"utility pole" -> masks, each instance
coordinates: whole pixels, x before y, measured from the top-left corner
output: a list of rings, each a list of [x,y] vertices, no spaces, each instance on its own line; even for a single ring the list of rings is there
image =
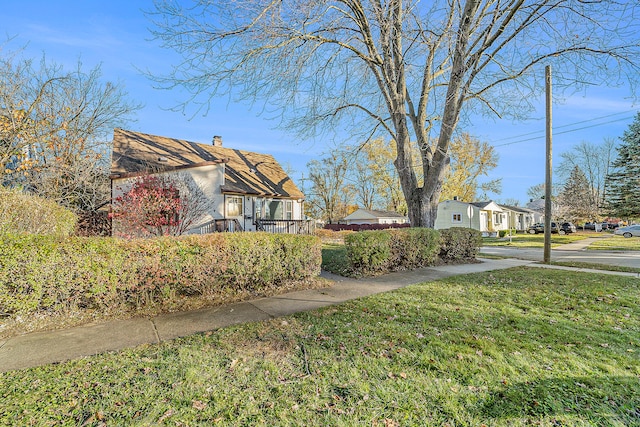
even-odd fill
[[[549,64],[545,68],[546,96],[546,151],[545,182],[545,210],[544,233],[544,249],[543,262],[549,264],[551,260],[551,220],[552,202],[551,198],[552,180],[552,85],[551,68]]]

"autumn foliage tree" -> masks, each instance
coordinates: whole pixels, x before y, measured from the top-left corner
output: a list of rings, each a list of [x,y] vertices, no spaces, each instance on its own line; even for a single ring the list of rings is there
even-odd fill
[[[186,174],[174,175],[145,175],[136,179],[129,189],[112,201],[112,209],[110,216],[114,222],[114,231],[117,236],[127,238],[137,237],[174,236],[182,235],[192,227],[202,221],[209,211],[212,205],[210,200],[202,193],[198,185]]]
[[[498,194],[501,192],[501,179],[497,178],[480,182],[481,177],[486,176],[498,165],[498,156],[494,148],[488,142],[483,142],[467,133],[464,133],[452,140],[450,150],[450,163],[443,180],[441,200],[448,200],[458,197],[460,201],[471,202],[476,201],[479,191],[483,198],[490,192]]]

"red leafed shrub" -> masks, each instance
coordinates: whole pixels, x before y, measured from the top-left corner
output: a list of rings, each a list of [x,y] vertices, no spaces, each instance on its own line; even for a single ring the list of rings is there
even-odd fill
[[[180,196],[179,191],[174,182],[154,176],[146,175],[135,181],[130,189],[122,195],[115,198],[112,203],[112,211],[109,216],[119,224],[118,235],[129,238],[136,236],[162,236],[183,234],[181,214],[185,207],[185,202]]]

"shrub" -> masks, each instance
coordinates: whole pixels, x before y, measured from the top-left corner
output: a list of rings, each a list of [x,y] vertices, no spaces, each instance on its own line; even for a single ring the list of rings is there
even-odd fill
[[[309,279],[319,274],[321,261],[321,243],[315,236],[275,235],[264,233],[216,233],[211,235],[124,240],[111,238],[38,236],[34,235],[0,235],[0,315],[16,318],[36,314],[65,314],[87,309],[102,313],[117,311],[133,311],[157,305],[160,309],[176,307],[187,295],[216,296],[223,299],[238,299],[238,296],[272,291],[291,282]]]
[[[412,228],[408,229],[397,229],[388,231],[391,236],[391,248],[392,257],[390,263],[394,270],[398,270],[413,269],[433,265],[438,256],[439,250],[439,232],[435,230],[427,228]]]
[[[56,204],[55,202],[24,193],[18,190],[4,188],[0,186],[0,234],[12,233],[17,234],[27,233],[32,234],[63,236],[68,236],[74,231],[77,219],[73,212]]]
[[[513,235],[517,233],[517,230],[513,229],[509,229],[511,230],[500,230],[499,232],[499,236],[500,238],[504,238],[507,234],[509,234]]]
[[[418,268],[433,264],[437,258],[439,250],[439,233],[433,229],[421,228],[408,228],[379,231],[364,231],[355,233],[345,237],[345,243],[348,261],[351,269],[355,274],[370,275],[386,271],[393,271]]]
[[[364,275],[373,274],[388,270],[389,266],[391,252],[390,241],[390,234],[385,231],[362,231],[345,236],[345,246],[348,260],[351,268],[355,273]]]
[[[330,229],[320,228],[316,228],[314,233],[317,237],[321,238],[323,242],[344,242],[345,235],[346,236],[354,233],[356,231],[347,230],[335,231]]]
[[[447,262],[469,260],[475,259],[482,243],[482,236],[480,231],[468,228],[456,227],[440,230],[440,251],[439,255],[442,260]]]

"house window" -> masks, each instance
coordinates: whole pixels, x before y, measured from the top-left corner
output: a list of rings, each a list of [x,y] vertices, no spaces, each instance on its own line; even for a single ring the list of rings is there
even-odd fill
[[[502,223],[502,214],[496,213],[494,223],[497,225]]]
[[[226,217],[233,217],[242,216],[243,212],[243,201],[242,197],[238,196],[228,196],[226,199]]]
[[[285,219],[289,220],[293,219],[293,202],[291,201],[285,201]]]
[[[263,219],[264,217],[264,203],[265,203],[264,199],[256,199],[254,203],[254,207],[255,211],[254,216],[257,219]]]
[[[461,223],[462,221],[462,214],[460,213],[453,213],[452,216],[452,223]]]

